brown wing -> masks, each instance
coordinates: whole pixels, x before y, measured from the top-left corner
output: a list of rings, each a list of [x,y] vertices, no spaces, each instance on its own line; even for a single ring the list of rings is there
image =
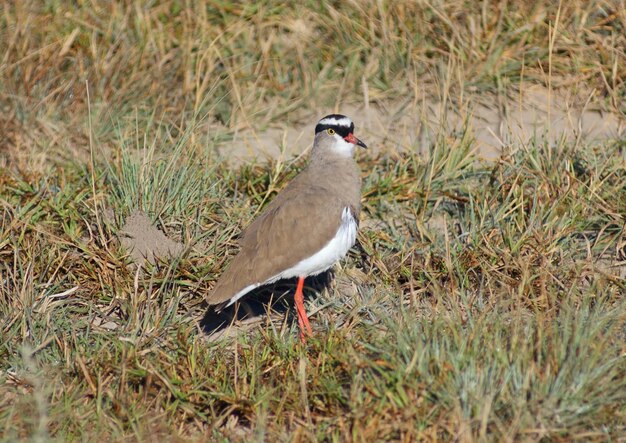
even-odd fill
[[[263,214],[253,221],[245,231],[240,243],[241,250],[233,259],[206,299],[211,304],[218,304],[226,301],[248,286],[262,283],[317,252],[334,237],[340,225],[343,205],[341,201],[321,187],[312,186],[306,189],[293,189],[280,195],[271,203]]]

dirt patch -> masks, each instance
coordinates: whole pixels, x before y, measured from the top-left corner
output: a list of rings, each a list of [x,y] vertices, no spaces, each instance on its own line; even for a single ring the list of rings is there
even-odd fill
[[[146,261],[154,264],[157,258],[162,259],[174,258],[183,252],[184,246],[181,244],[170,239],[161,231],[153,225],[151,221],[145,213],[141,211],[134,211],[126,220],[124,226],[121,230],[119,236],[121,244],[129,253],[132,260],[135,264],[140,264]]]
[[[363,104],[341,106],[336,109],[316,109],[302,112],[301,124],[290,124],[276,125],[261,133],[251,129],[238,131],[232,140],[224,143],[217,148],[229,161],[236,164],[254,158],[289,158],[303,153],[311,146],[314,128],[318,118],[329,112],[340,112],[350,116],[355,122],[359,138],[363,139],[374,152],[412,151],[427,152],[438,137],[458,137],[465,123],[474,139],[479,157],[487,159],[497,158],[504,150],[524,145],[535,138],[553,143],[563,139],[589,142],[623,138],[626,131],[626,121],[623,115],[603,109],[603,105],[592,92],[551,91],[541,85],[528,85],[520,92],[510,94],[504,97],[493,94],[469,95],[460,102],[441,101],[428,96],[369,105]]]

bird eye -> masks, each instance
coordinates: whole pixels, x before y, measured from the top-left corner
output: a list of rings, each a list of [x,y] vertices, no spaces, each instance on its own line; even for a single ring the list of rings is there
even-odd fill
[[[335,134],[335,130],[331,129],[333,128],[329,128],[328,127],[327,132],[329,135],[333,135]]]

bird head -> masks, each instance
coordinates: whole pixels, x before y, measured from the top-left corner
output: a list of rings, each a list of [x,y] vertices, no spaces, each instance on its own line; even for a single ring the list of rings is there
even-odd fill
[[[344,157],[353,157],[356,145],[366,149],[367,146],[354,135],[354,123],[346,116],[338,114],[331,114],[321,119],[316,126],[314,148],[326,150]]]

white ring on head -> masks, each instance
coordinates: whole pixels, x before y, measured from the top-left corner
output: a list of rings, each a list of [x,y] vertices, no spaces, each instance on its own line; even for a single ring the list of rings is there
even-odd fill
[[[352,125],[352,121],[347,117],[339,118],[332,117],[328,118],[324,118],[318,122],[318,124],[325,125],[333,125],[345,127],[349,127]]]

